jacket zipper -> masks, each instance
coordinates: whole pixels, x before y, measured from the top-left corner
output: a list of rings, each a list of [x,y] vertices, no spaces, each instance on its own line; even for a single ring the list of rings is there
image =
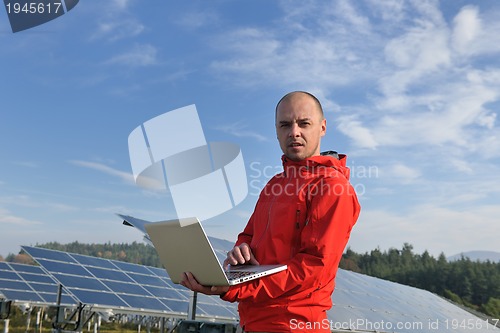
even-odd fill
[[[300,234],[300,209],[296,208],[296,213],[295,230],[293,234],[291,251],[290,256],[292,258],[298,250],[299,246]]]
[[[298,208],[296,211],[296,229],[300,229],[300,211]]]

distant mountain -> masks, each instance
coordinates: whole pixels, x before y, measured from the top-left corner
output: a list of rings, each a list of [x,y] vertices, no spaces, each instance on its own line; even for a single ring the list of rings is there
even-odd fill
[[[469,252],[465,252],[454,255],[447,258],[448,261],[454,261],[459,260],[463,257],[468,258],[472,261],[479,261],[484,262],[488,260],[492,262],[500,262],[500,252],[488,251],[467,251]]]

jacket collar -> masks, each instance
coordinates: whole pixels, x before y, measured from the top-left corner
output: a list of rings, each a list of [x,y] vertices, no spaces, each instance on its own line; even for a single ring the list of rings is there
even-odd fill
[[[335,152],[327,152],[320,155],[313,156],[303,160],[297,161],[293,161],[289,159],[284,155],[281,157],[285,174],[291,168],[313,168],[317,166],[331,167],[343,174],[348,180],[350,175],[350,171],[346,164],[347,156],[344,154],[338,154]]]

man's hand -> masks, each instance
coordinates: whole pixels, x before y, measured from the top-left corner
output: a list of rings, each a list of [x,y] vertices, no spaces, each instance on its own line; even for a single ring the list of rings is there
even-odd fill
[[[225,293],[229,290],[229,286],[216,286],[208,287],[200,285],[196,279],[191,272],[184,272],[180,284],[189,289],[193,291],[200,292],[207,295],[221,295]]]
[[[249,245],[247,243],[243,243],[238,246],[235,246],[232,250],[227,253],[227,257],[224,262],[224,268],[228,265],[239,265],[246,264],[259,265],[259,263],[254,256]]]

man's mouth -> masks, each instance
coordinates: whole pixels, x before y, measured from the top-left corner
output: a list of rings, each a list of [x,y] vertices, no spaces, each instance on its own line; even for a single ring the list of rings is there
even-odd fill
[[[290,145],[288,146],[293,148],[302,146],[304,145],[298,142],[293,142],[289,144]]]

